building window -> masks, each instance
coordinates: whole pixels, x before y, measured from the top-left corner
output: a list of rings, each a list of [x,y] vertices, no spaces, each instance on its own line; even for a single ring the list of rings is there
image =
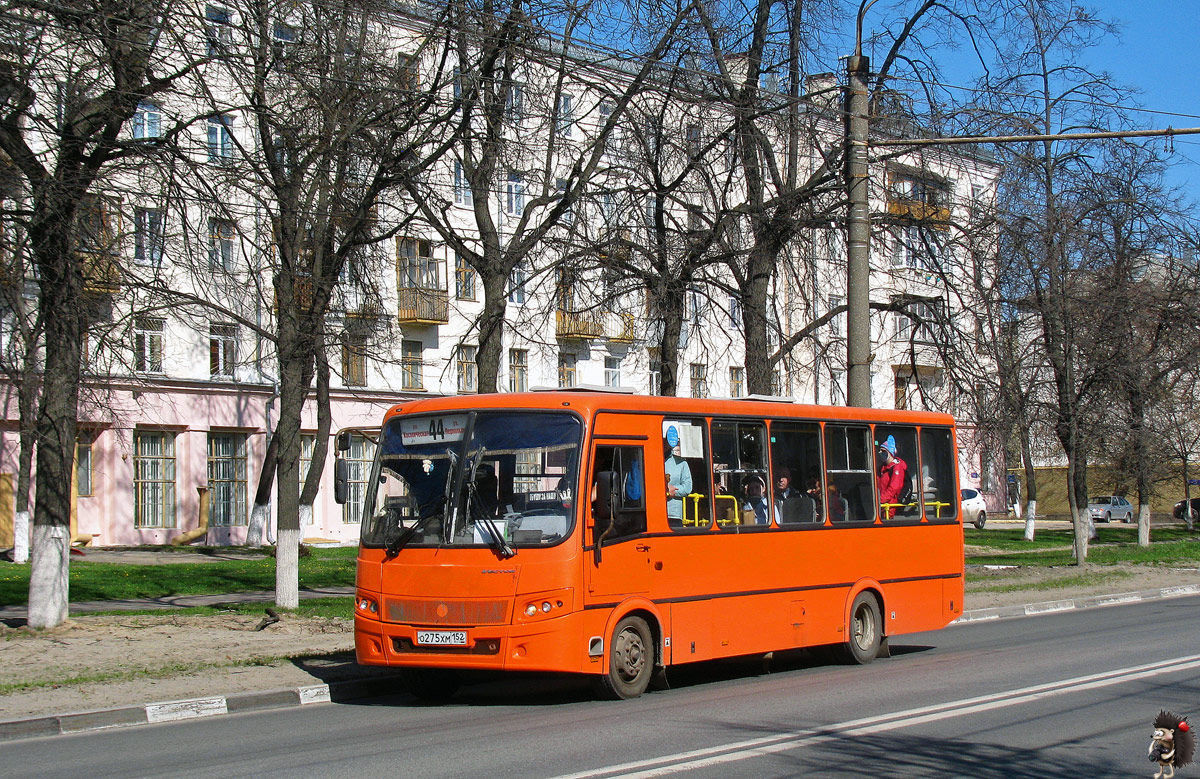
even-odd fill
[[[135,528],[176,528],[175,482],[176,474],[174,434],[166,431],[152,431],[134,430]]]
[[[210,376],[214,378],[233,379],[236,357],[238,334],[238,328],[236,324],[212,323],[210,327]]]
[[[234,146],[232,132],[233,118],[226,115],[215,115],[209,117],[207,123],[207,145],[209,162],[224,163],[232,159],[234,155]]]
[[[568,94],[560,94],[558,100],[557,130],[560,135],[568,138],[572,136],[574,121],[574,107],[573,96]]]
[[[139,104],[133,117],[132,131],[134,139],[145,140],[160,137],[162,116],[160,107],[152,102],[144,101]]]
[[[164,241],[164,226],[162,210],[138,207],[135,211],[135,260],[136,264],[158,267],[162,264]]]
[[[770,387],[770,394],[774,396],[780,397],[784,396],[784,387],[781,374],[778,370],[772,372]]]
[[[363,512],[366,489],[375,453],[375,444],[360,434],[350,434],[350,447],[343,456],[347,463],[347,500],[343,507],[343,523],[359,523]]]
[[[556,197],[561,200],[567,197],[568,193],[568,180],[560,178],[556,179]],[[574,223],[574,214],[573,207],[568,206],[561,215],[560,219],[563,224],[570,225]]]
[[[505,193],[505,213],[510,216],[519,217],[523,214],[525,199],[525,189],[526,185],[523,176],[516,172],[510,172],[507,179]]]
[[[695,159],[700,155],[701,141],[701,137],[700,126],[696,124],[689,124],[685,129],[685,139],[687,152],[689,159]]]
[[[512,83],[509,86],[505,96],[505,117],[510,123],[519,124],[524,120],[524,94],[523,85],[518,83]]]
[[[565,353],[559,355],[558,364],[558,386],[561,388],[571,388],[576,386],[577,358],[575,354]]]
[[[401,349],[402,387],[406,390],[423,390],[422,349],[423,345],[421,341],[415,340],[402,340]]]
[[[312,466],[313,456],[315,452],[315,448],[316,438],[315,434],[302,433],[300,439],[301,446],[300,457],[300,472],[301,489],[306,480]],[[304,524],[314,524],[314,517],[312,512],[308,512]]]
[[[509,392],[523,392],[528,391],[528,350],[522,349],[509,349]]]
[[[247,524],[247,476],[246,435],[241,433],[210,433],[208,435],[208,450],[207,473],[209,492],[209,523],[214,526],[243,526]]]
[[[734,366],[730,368],[730,397],[735,398],[739,398],[744,396],[745,388],[745,376],[744,367]]]
[[[470,206],[473,202],[470,183],[465,171],[461,162],[454,161],[454,196],[456,205]]]
[[[365,336],[355,333],[345,332],[342,338],[342,375],[344,387],[361,387],[367,385],[366,342]]]
[[[209,264],[210,270],[231,271],[233,267],[234,253],[234,223],[228,220],[218,219],[209,219]]]
[[[476,300],[476,277],[474,271],[463,257],[456,252],[455,257],[456,298],[460,300]]]
[[[898,410],[905,410],[909,408],[909,375],[897,374],[894,379],[894,408]]]
[[[478,392],[477,369],[477,346],[471,345],[462,345],[457,348],[457,390],[461,394]]]
[[[410,288],[436,290],[443,289],[439,279],[437,262],[433,257],[432,242],[424,239],[402,238],[398,240],[398,252],[400,260],[400,288]]]
[[[729,303],[729,326],[737,331],[743,326],[741,304],[740,298],[735,295],[730,295],[728,299]]]
[[[690,363],[690,369],[691,397],[698,398],[707,398],[709,395],[707,381],[707,365],[702,363]]]
[[[845,371],[839,370],[832,370],[830,377],[830,401],[834,404],[840,404],[845,402],[846,398]]]
[[[947,258],[946,238],[942,231],[935,229],[928,229],[914,225],[899,227],[893,249],[892,266],[901,266],[941,274],[946,266]]]
[[[510,289],[508,298],[509,302],[517,304],[524,304],[526,300],[526,291],[525,286],[527,277],[527,273],[523,264],[519,263],[513,266],[510,276]]]
[[[604,383],[606,387],[621,387],[621,365],[622,361],[620,357],[614,357],[610,356],[605,358],[605,368]]]
[[[134,329],[134,366],[136,371],[148,373],[161,373],[163,369],[164,334],[165,320],[161,318],[139,317],[135,320]]]
[[[845,312],[833,316],[829,322],[831,335],[835,337],[840,337],[844,335],[844,330]],[[845,304],[843,296],[829,296],[829,310],[833,311]]]
[[[207,53],[208,57],[222,55],[232,41],[232,14],[230,10],[208,4],[205,9]]]
[[[657,349],[651,348],[649,355],[648,371],[649,375],[649,394],[653,396],[660,396],[662,393],[662,363],[658,355]]]
[[[75,471],[76,491],[78,496],[84,497],[93,495],[93,432],[80,429],[76,445]]]

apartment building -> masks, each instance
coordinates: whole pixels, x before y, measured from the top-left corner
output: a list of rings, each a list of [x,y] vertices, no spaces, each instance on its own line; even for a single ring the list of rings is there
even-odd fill
[[[372,239],[346,258],[329,299],[322,350],[329,369],[330,431],[376,425],[386,407],[409,398],[480,391],[480,331],[489,295],[504,297],[496,390],[515,393],[543,386],[630,387],[649,394],[663,391],[663,343],[677,347],[674,380],[678,395],[739,397],[748,394],[742,267],[747,225],[734,223],[749,201],[728,106],[702,97],[701,86],[674,93],[663,74],[609,64],[579,48],[543,51],[506,70],[500,92],[445,51],[422,18],[396,15],[370,21],[395,33],[381,37],[372,61],[393,63],[388,89],[424,107],[409,129],[421,170],[372,205]],[[189,151],[184,175],[166,185],[160,158],[115,170],[90,208],[88,291],[95,325],[87,347],[74,487],[73,538],[97,545],[163,544],[183,535],[208,544],[244,544],[250,531],[262,463],[279,414],[279,368],[271,338],[281,314],[276,279],[285,270],[276,202],[265,178],[303,165],[303,148],[268,147],[233,60],[254,43],[237,8],[209,3],[179,44],[205,60],[185,87],[143,102],[125,132],[151,149],[164,138]],[[877,406],[957,410],[946,346],[976,335],[969,293],[986,257],[988,238],[973,230],[977,212],[988,205],[997,171],[986,159],[937,149],[872,165],[872,301],[887,305],[872,317],[872,396]],[[844,314],[837,314],[799,340],[791,336],[845,303],[845,247],[834,186],[774,260],[765,310],[774,394],[834,405],[845,400]],[[303,538],[351,543],[358,537],[359,496],[374,452],[369,437],[355,436],[350,452],[351,502],[333,502],[332,468],[325,466],[312,510],[301,515]],[[802,174],[820,168],[823,149],[837,149],[842,129],[836,106],[802,99],[806,143],[792,163]],[[293,7],[268,27],[265,54],[286,80],[288,58],[304,48],[309,22]],[[18,420],[13,385],[5,384],[6,427],[0,433],[0,478],[15,483]],[[504,152],[486,165],[466,143],[439,143],[439,132],[485,131],[497,120]],[[315,392],[305,405],[301,426],[302,474],[308,471],[320,426]],[[302,305],[324,291],[300,274],[289,285]],[[503,289],[488,291],[480,268],[506,267]],[[656,280],[686,268],[669,298],[655,291]],[[502,100],[503,111],[470,113],[489,94]],[[763,79],[782,109],[788,101],[777,80]],[[984,470],[970,452],[962,467],[965,478]],[[322,251],[314,232],[296,255]],[[370,186],[369,170],[354,185]]]

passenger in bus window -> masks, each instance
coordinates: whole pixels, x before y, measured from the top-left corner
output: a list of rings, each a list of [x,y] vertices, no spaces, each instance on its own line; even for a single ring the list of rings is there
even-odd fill
[[[814,476],[808,479],[807,483],[808,487],[806,493],[809,498],[814,502],[814,520],[819,521],[823,520],[823,506],[824,502],[821,490],[820,479]]]
[[[750,474],[744,477],[742,484],[744,497],[744,502],[742,507],[745,512],[752,512],[754,524],[768,524],[768,502],[766,496],[766,487],[764,479],[757,474]]]
[[[802,521],[808,521],[812,519],[811,504],[807,497],[802,495],[798,489],[792,486],[792,479],[790,470],[786,467],[776,470],[775,481],[774,508],[777,521],[781,523],[788,523]]]
[[[831,482],[828,486],[828,497],[827,504],[831,522],[840,522],[847,520],[848,508],[848,501],[840,495],[840,491],[837,485]]]
[[[692,477],[689,464],[679,455],[680,437],[674,425],[667,427],[664,443],[664,465],[667,482],[667,519],[683,520],[684,515],[684,497],[691,493],[693,488]]]
[[[879,499],[884,520],[891,519],[895,514],[896,506],[904,489],[907,466],[904,460],[896,456],[896,444],[894,436],[890,435],[878,448],[878,459],[881,463],[878,474],[879,492]]]

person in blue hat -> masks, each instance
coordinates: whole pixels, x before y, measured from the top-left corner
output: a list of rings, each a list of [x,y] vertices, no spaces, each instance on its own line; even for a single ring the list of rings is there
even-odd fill
[[[896,505],[903,491],[907,466],[904,460],[896,455],[897,448],[895,438],[890,434],[878,448],[878,458],[881,463],[878,476],[879,498],[884,519],[890,519],[895,515]]]
[[[693,484],[689,464],[679,454],[680,439],[678,431],[674,425],[669,425],[666,430],[664,438],[664,464],[667,483],[667,518],[682,521],[684,514],[684,497],[692,492]]]

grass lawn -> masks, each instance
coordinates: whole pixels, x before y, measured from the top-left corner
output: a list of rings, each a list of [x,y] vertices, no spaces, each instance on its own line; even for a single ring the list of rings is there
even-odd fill
[[[70,600],[77,601],[114,600],[163,597],[177,595],[221,594],[248,591],[274,590],[275,584],[275,560],[269,557],[264,559],[235,560],[189,563],[184,562],[154,565],[99,563],[73,559],[70,566]],[[310,588],[353,585],[357,550],[353,547],[314,548],[310,555],[299,560],[299,585]],[[2,565],[0,569],[0,605],[27,604],[31,565]]]
[[[1098,538],[1090,541],[1087,562],[1100,564],[1129,563],[1152,565],[1200,566],[1200,534],[1190,533],[1183,526],[1152,529],[1150,547],[1138,547],[1135,528],[1098,528]],[[967,557],[967,564],[991,564],[1025,566],[1070,566],[1074,561],[1072,554],[1073,534],[1070,529],[1038,531],[1033,542],[1024,542],[1021,529],[985,531],[968,528],[964,531],[966,544],[973,548]]]

